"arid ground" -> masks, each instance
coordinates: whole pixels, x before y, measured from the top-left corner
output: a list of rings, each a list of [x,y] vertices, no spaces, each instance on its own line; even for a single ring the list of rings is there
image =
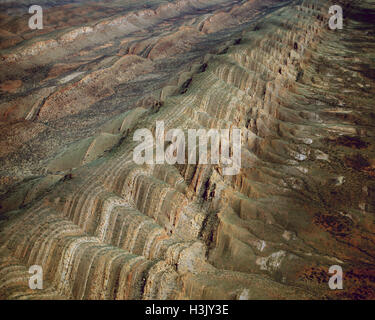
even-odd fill
[[[43,9],[43,29],[29,29],[31,0],[19,1],[0,1],[0,299],[375,299],[375,2],[340,0],[116,0],[112,1],[42,0],[37,2]],[[133,161],[133,152],[138,143],[132,140],[136,130],[145,128],[155,132],[156,121],[163,121],[169,129],[242,129],[241,172],[232,176],[224,175],[222,164],[138,164]],[[329,29],[329,7],[340,4],[344,13],[343,29]],[[32,290],[29,285],[29,267],[34,265],[43,267],[43,290]],[[330,266],[340,266],[343,271],[343,290],[329,288]]]

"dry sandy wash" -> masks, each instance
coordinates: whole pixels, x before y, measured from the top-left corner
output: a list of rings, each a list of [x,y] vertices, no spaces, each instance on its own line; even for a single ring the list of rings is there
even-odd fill
[[[29,30],[28,25],[30,1],[0,1],[0,299],[375,299],[375,64],[374,1],[272,0],[231,1],[225,0],[63,1],[40,0],[44,10],[44,30]],[[141,127],[154,130],[156,121],[164,121],[167,129],[242,128],[242,170],[237,176],[224,176],[219,165],[136,165],[133,160],[133,132]],[[330,30],[328,9],[333,4],[342,5],[345,17],[343,30]],[[328,268],[339,264],[344,270],[344,290],[330,290]],[[44,273],[44,290],[31,290],[28,284],[31,265],[41,265]]]

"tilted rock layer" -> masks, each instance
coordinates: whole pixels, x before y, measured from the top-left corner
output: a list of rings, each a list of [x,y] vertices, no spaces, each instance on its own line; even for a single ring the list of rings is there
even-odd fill
[[[371,21],[375,14],[374,2],[368,1],[337,1],[345,10],[344,30],[329,30],[328,25],[330,2],[318,0],[289,1],[253,22],[236,7],[214,14],[207,20],[197,16],[192,24],[160,39],[148,39],[147,45],[128,46],[115,63],[109,58],[105,68],[99,66],[103,60],[97,61],[87,70],[76,69],[75,65],[55,65],[49,72],[49,78],[66,71],[85,72],[60,79],[66,86],[55,89],[41,86],[32,96],[31,110],[16,112],[27,98],[18,95],[19,103],[6,114],[24,118],[23,122],[15,122],[21,132],[37,132],[72,113],[78,114],[104,97],[113,99],[113,93],[137,77],[148,76],[147,70],[158,70],[160,61],[178,53],[193,54],[188,44],[199,46],[201,34],[216,33],[222,20],[233,24],[242,18],[247,21],[242,30],[234,28],[232,39],[226,39],[216,53],[191,59],[189,68],[180,70],[178,77],[155,94],[149,95],[125,112],[115,114],[92,135],[83,136],[49,159],[43,175],[27,179],[11,188],[3,195],[0,225],[0,298],[5,299],[352,299],[375,299],[375,197],[374,60],[375,44]],[[156,121],[164,121],[167,129],[242,128],[241,172],[235,176],[224,176],[219,165],[136,165],[133,160],[133,132],[141,127],[155,130]],[[340,265],[344,272],[344,290],[330,290],[328,269],[333,265]],[[43,266],[44,290],[30,290],[28,268],[33,265]],[[34,51],[26,45],[14,54],[11,50],[5,56],[4,68]],[[169,15],[173,3],[159,9],[159,16]],[[5,88],[17,89],[23,83],[6,83]],[[257,1],[237,4],[251,8]],[[170,46],[169,42],[178,42],[181,46]],[[70,82],[73,76],[82,77]]]

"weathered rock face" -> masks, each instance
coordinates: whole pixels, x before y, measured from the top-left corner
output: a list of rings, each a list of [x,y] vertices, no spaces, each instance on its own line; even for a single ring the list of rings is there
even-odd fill
[[[267,0],[246,2],[222,0],[140,1],[109,1],[105,4],[93,1],[73,1],[68,5],[56,6],[54,1],[47,0],[39,3],[44,9],[44,29],[31,32],[28,26],[28,1],[8,2],[0,5],[6,15],[0,24],[0,30],[17,35],[22,41],[15,46],[6,38],[0,38],[3,49],[0,53],[0,82],[1,164],[0,175],[4,183],[3,192],[30,175],[39,176],[44,174],[49,161],[71,144],[83,139],[88,139],[102,132],[101,126],[135,107],[156,108],[164,101],[165,97],[176,92],[208,58],[208,54],[217,53],[224,47],[236,41],[237,35],[256,19],[286,3],[286,1]],[[224,13],[229,17],[225,23],[217,21],[216,17]],[[209,25],[210,31],[202,30]]]
[[[159,96],[139,93],[143,100],[134,99],[131,110],[114,113],[99,125],[94,116],[85,121],[100,128],[86,133],[64,150],[56,148],[67,143],[57,132],[50,138],[65,142],[50,144],[57,150],[46,162],[46,173],[13,186],[3,196],[0,229],[0,297],[10,299],[303,299],[329,298],[375,299],[375,252],[374,239],[375,188],[374,72],[374,36],[371,23],[375,7],[370,1],[337,1],[346,11],[344,31],[333,31],[328,28],[330,2],[315,0],[290,2],[252,22],[253,14],[245,15],[241,8],[256,8],[256,1],[233,5],[211,15],[191,17],[190,24],[162,37],[123,41],[122,56],[90,60],[88,69],[80,67],[85,59],[56,64],[45,73],[47,84],[32,93],[29,107],[25,107],[27,99],[21,95],[13,97],[19,101],[12,110],[8,100],[6,116],[27,119],[13,124],[26,140],[42,138],[40,126],[51,126],[58,132],[59,122],[84,119],[86,109],[95,113],[95,103],[114,105],[114,92],[121,92],[124,83],[133,88],[143,85],[142,76],[152,82],[160,67],[171,55],[194,56],[181,63],[178,75],[170,82],[157,80],[164,88],[152,87]],[[138,128],[155,129],[155,122],[161,120],[169,129],[242,128],[241,172],[235,176],[224,176],[220,165],[136,165],[133,160],[133,133]],[[139,20],[170,18],[164,22],[167,29],[173,22],[174,3],[125,18],[135,26]],[[27,65],[35,48],[26,45],[17,51],[8,51],[2,68],[11,68],[13,61]],[[328,286],[329,267],[340,264],[344,271],[344,290],[331,291]],[[41,265],[44,272],[44,290],[30,290],[28,267],[32,265]],[[219,35],[218,28],[237,25],[239,20],[248,22],[232,30],[230,39]],[[76,36],[64,34],[52,47],[60,54],[58,46],[65,38],[75,44]],[[205,51],[203,43],[210,40],[218,52]],[[199,48],[210,55],[203,57],[194,54]],[[22,170],[20,163],[5,168]],[[204,5],[204,1],[195,1],[193,6]],[[10,155],[20,152],[22,143]]]

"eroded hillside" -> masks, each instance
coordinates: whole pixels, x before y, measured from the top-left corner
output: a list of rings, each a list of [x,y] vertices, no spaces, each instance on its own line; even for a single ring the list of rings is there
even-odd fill
[[[375,299],[375,293],[375,214],[374,45],[373,21],[375,9],[373,1],[335,1],[345,9],[344,30],[329,30],[328,25],[330,2],[318,0],[274,1],[192,1],[162,3],[147,1],[151,8],[106,19],[92,14],[86,26],[69,30],[55,22],[54,37],[45,39],[49,33],[18,42],[8,35],[0,66],[3,96],[0,108],[2,120],[1,152],[3,189],[0,226],[0,298],[5,299],[341,299]],[[133,161],[134,131],[140,128],[155,130],[156,121],[164,121],[167,128],[192,129],[207,128],[242,128],[241,172],[234,176],[225,176],[220,165],[138,165]],[[339,264],[344,270],[345,290],[330,290],[328,268]],[[32,291],[28,285],[30,265],[43,266],[45,289]],[[24,32],[18,28],[12,32],[20,37]]]

